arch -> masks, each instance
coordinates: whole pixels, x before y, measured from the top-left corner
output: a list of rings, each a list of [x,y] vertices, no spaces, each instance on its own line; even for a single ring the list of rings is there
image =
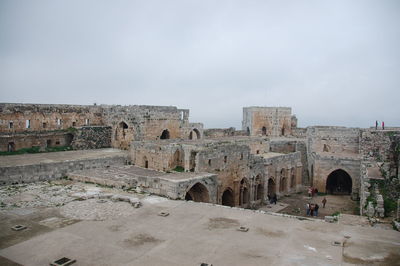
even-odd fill
[[[204,202],[208,203],[209,201],[209,193],[207,188],[202,184],[198,182],[199,183],[194,184],[186,193],[185,198],[185,200],[192,200],[196,202]]]
[[[281,134],[283,137],[285,134],[285,127],[282,127]]]
[[[262,126],[261,132],[262,130],[262,135],[266,136],[267,134],[267,130],[265,126],[263,128]]]
[[[124,129],[128,129],[128,127],[127,123],[126,123],[123,121],[121,121],[118,126],[120,128]]]
[[[15,150],[15,143],[13,142],[9,142],[7,147],[7,151],[10,152],[14,152]]]
[[[169,133],[168,129],[164,129],[166,130],[163,130],[162,135],[161,133],[160,139],[169,139],[170,137],[170,131]]]
[[[228,188],[223,192],[222,197],[222,205],[229,206],[233,207],[234,205],[234,199],[233,192],[231,188]]]
[[[69,146],[71,145],[74,138],[74,135],[70,133],[68,133],[65,138],[65,146]]]
[[[194,128],[193,131],[195,133],[196,137],[196,139],[200,139],[201,137],[200,133],[198,129]]]
[[[341,169],[337,169],[329,174],[326,181],[326,192],[330,194],[345,195],[350,195],[352,191],[352,179],[350,175],[345,171]]]
[[[272,195],[276,193],[276,185],[274,180],[272,176],[271,178],[268,179],[268,195],[272,196]]]

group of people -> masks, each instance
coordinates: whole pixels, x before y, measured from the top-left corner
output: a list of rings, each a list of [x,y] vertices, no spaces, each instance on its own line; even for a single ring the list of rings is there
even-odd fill
[[[314,195],[318,193],[318,189],[317,188],[309,187],[308,192],[308,196],[310,197],[314,197]]]
[[[383,120],[382,122],[382,128],[384,131],[385,128],[385,124]],[[376,121],[375,126],[376,131],[378,128],[378,121]]]
[[[306,202],[306,215],[309,216],[318,216],[319,205],[317,204],[312,203],[308,202],[307,204]],[[327,201],[325,196],[322,201],[323,208],[325,208]]]
[[[307,203],[306,206],[306,212],[307,216],[318,216],[319,205],[317,204],[311,203]]]

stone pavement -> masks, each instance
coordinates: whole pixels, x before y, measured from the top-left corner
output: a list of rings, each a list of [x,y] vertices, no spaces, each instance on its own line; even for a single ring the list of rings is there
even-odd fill
[[[101,203],[92,199],[68,202],[59,208],[62,214],[80,221],[58,228],[56,219],[42,219],[42,226],[53,227],[14,245],[0,249],[0,256],[23,265],[46,265],[59,258],[66,257],[77,260],[76,265],[199,265],[206,262],[215,265],[352,265],[356,264],[373,265],[396,265],[400,258],[400,232],[369,227],[351,226],[339,223],[332,224],[313,219],[303,220],[266,214],[262,212],[202,203],[169,200],[160,197],[141,195],[140,200],[143,206],[134,209],[128,202],[118,202],[115,211],[102,211],[103,219],[99,220],[91,216],[82,221],[82,215],[96,208],[112,209],[114,203]],[[247,232],[237,231],[240,226],[249,227]],[[29,216],[19,215],[19,221],[23,222]],[[160,211],[169,212],[168,216],[164,217],[159,215]],[[119,193],[115,190],[109,190],[113,193]],[[17,235],[22,232],[12,232]]]

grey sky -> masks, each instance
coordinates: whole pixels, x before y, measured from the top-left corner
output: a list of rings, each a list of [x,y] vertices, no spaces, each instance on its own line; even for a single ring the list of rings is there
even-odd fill
[[[400,125],[400,0],[288,1],[223,1],[219,0],[143,1],[55,0],[41,1],[0,0],[0,102],[94,104],[92,103],[170,105],[191,109],[191,121],[204,123],[206,127],[241,127],[242,106],[290,106],[298,117],[300,126],[319,125],[336,125],[366,127],[373,125],[375,120],[384,120],[386,125]]]

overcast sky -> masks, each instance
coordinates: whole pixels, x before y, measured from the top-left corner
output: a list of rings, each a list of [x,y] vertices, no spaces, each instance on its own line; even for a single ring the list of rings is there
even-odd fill
[[[0,102],[94,104],[110,104],[169,105],[190,109],[191,122],[203,122],[206,128],[234,126],[240,130],[243,106],[289,106],[298,117],[299,126],[322,125],[336,125],[358,127],[374,126],[375,120],[384,121],[387,126],[400,124],[400,1],[375,0],[293,1],[272,1],[266,0],[234,1],[208,0],[152,1],[117,0],[109,1],[92,0],[39,1],[0,0]]]

